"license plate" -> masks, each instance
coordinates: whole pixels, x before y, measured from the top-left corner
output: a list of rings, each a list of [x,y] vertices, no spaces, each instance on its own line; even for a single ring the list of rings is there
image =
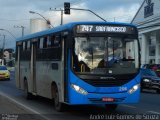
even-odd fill
[[[102,101],[105,102],[113,102],[114,100],[114,98],[109,98],[106,97],[102,98]]]
[[[0,75],[0,78],[4,78],[4,75]]]

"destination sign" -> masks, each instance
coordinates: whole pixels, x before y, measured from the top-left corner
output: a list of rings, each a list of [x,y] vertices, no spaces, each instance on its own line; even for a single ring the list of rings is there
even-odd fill
[[[106,25],[78,25],[76,29],[77,33],[106,33],[104,32],[109,33],[120,33],[133,34],[135,33],[135,29],[134,27],[126,26],[120,26]]]

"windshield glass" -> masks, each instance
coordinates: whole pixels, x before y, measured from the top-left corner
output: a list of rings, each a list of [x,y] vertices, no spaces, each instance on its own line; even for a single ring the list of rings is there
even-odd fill
[[[0,70],[6,70],[8,69],[4,66],[0,66]]]
[[[72,66],[74,71],[76,72],[94,74],[121,74],[132,73],[136,73],[139,66],[138,53],[138,45],[137,41],[138,40],[119,37],[75,37],[74,47],[72,59]]]

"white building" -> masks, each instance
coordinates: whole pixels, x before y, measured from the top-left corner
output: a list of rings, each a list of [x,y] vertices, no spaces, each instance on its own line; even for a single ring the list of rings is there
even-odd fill
[[[137,25],[139,29],[139,36],[141,48],[141,60],[142,64],[160,64],[160,0],[144,0],[142,4],[136,14],[132,21],[132,23]]]

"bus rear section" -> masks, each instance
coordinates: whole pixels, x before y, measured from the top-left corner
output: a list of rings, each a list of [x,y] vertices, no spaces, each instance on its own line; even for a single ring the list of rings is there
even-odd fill
[[[72,45],[68,55],[68,100],[70,105],[93,104],[105,104],[109,108],[116,108],[118,104],[136,103],[139,101],[140,91],[140,76],[139,71],[140,61],[139,46],[137,34],[138,34],[136,28],[132,26],[114,25],[78,25],[75,29],[75,33]]]

